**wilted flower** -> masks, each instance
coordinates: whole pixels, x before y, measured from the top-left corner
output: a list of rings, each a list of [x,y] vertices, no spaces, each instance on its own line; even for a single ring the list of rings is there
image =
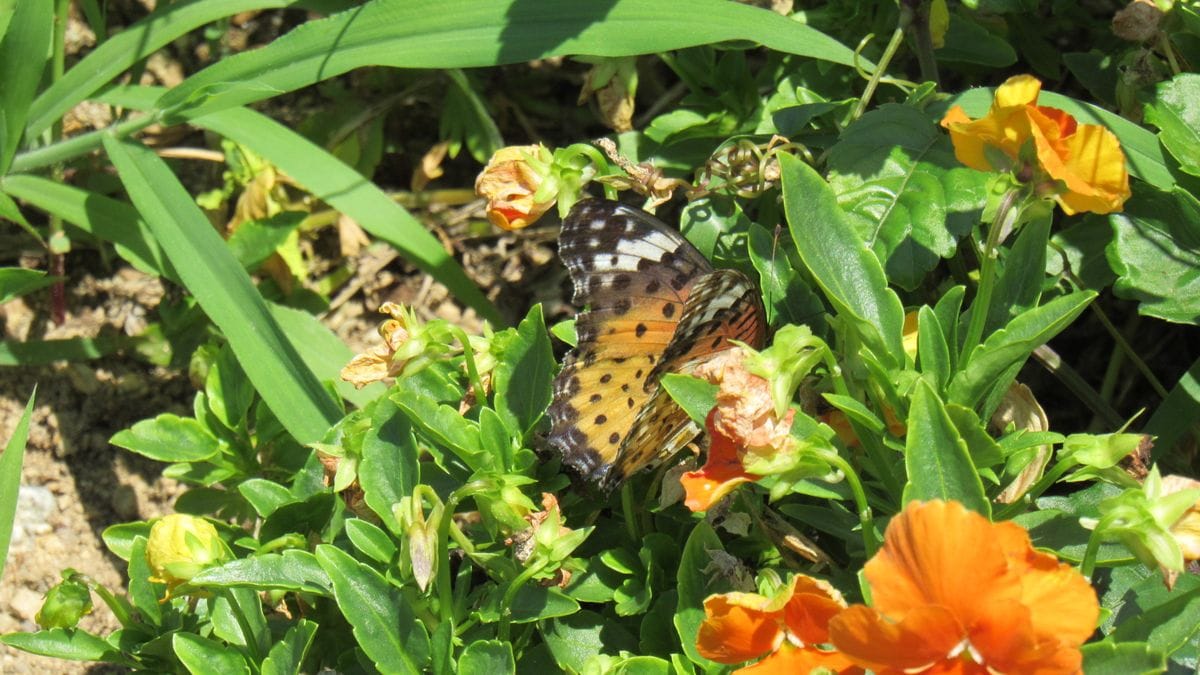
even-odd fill
[[[784,450],[793,442],[789,434],[795,414],[793,410],[787,409],[781,414],[777,414],[769,380],[746,369],[746,352],[739,347],[725,351],[716,357],[696,367],[694,375],[719,387],[712,424],[736,444],[749,448]]]
[[[146,548],[146,559],[152,573],[150,580],[168,585],[168,596],[175,587],[190,580],[201,571],[230,559],[231,555],[220,538],[214,526],[206,520],[186,514],[171,514],[156,521],[151,528]]]
[[[685,492],[685,505],[694,512],[707,510],[740,484],[759,480],[762,476],[748,473],[739,455],[739,445],[717,426],[714,420],[719,411],[715,408],[708,415],[706,426],[710,441],[705,465],[701,469],[684,473],[680,480]]]
[[[1004,432],[1011,423],[1015,429],[1030,432],[1041,432],[1049,430],[1048,418],[1029,387],[1019,382],[1014,382],[1006,392],[989,421],[989,428],[997,432]],[[1042,443],[1021,456],[1025,462],[1013,479],[996,498],[997,503],[1008,504],[1015,503],[1034,485],[1041,476],[1052,454],[1052,445]]]
[[[949,130],[957,158],[965,165],[982,171],[1011,170],[1024,182],[1032,179],[1039,186],[1039,193],[1054,197],[1068,215],[1086,211],[1102,214],[1120,211],[1130,192],[1124,154],[1115,135],[1101,125],[1081,125],[1070,115],[1062,110],[1036,105],[1042,83],[1030,75],[1011,77],[997,89],[989,114],[977,120],[971,120],[959,105],[951,108],[940,123]]]
[[[359,388],[380,380],[404,374],[414,374],[427,366],[439,357],[451,352],[453,339],[449,325],[441,320],[422,322],[416,315],[414,311],[396,303],[386,302],[379,307],[379,312],[392,317],[380,324],[379,333],[385,343],[365,353],[357,355],[340,371],[341,378]]]
[[[425,485],[419,485],[414,488],[412,495],[402,497],[400,503],[393,507],[393,512],[406,536],[406,550],[412,567],[414,578],[419,588],[424,592],[437,572],[439,561],[439,531],[445,511],[444,505],[434,490]],[[426,516],[423,500],[429,500],[433,505]]]
[[[871,588],[872,606],[854,605],[829,621],[832,644],[852,661],[881,675],[927,673],[1080,673],[1082,657],[1079,647],[1094,631],[1100,608],[1093,589],[1079,572],[1048,554],[1035,551],[1026,530],[1011,522],[994,523],[954,501],[912,502],[888,524],[883,548],[866,564],[864,572]]]
[[[516,533],[505,542],[513,547],[515,558],[520,562],[538,570],[535,576],[541,585],[565,587],[569,583],[572,573],[565,565],[569,560],[570,554],[591,534],[591,527],[576,530],[565,526],[565,521],[555,496],[550,493],[542,493],[542,510],[525,515],[529,528]]]
[[[533,223],[554,205],[558,192],[558,182],[552,173],[553,154],[543,146],[538,144],[526,146],[508,146],[497,151],[477,178],[475,186],[476,194],[487,199],[486,213],[489,221],[494,225],[507,230],[521,229]]]
[[[704,601],[705,617],[697,636],[697,649],[703,657],[725,664],[737,664],[762,657],[754,665],[734,671],[738,673],[808,673],[820,667],[838,673],[863,672],[844,656],[822,645],[829,643],[828,621],[846,607],[841,594],[826,582],[801,574],[772,596],[737,592],[710,596]]]

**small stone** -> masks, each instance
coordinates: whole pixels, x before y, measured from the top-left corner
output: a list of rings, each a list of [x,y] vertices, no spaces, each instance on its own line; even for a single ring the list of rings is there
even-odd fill
[[[21,587],[15,591],[12,598],[11,605],[13,613],[23,620],[28,621],[32,621],[41,607],[43,600],[43,595],[25,587]]]
[[[123,484],[115,489],[112,495],[111,502],[112,507],[117,516],[123,520],[132,520],[137,518],[139,514],[137,494],[131,485]]]

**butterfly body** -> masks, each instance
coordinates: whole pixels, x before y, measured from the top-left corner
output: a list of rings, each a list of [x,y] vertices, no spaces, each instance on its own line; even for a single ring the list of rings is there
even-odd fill
[[[578,346],[568,354],[554,384],[554,400],[548,412],[552,422],[549,444],[561,453],[565,464],[588,480],[608,490],[635,472],[675,453],[699,434],[699,429],[658,384],[666,372],[688,373],[698,364],[733,346],[731,338],[759,348],[765,339],[765,321],[759,293],[752,282],[737,270],[714,270],[702,254],[679,234],[644,211],[610,201],[584,200],[576,204],[564,221],[558,248],[574,283],[575,303],[589,307],[576,318]]]

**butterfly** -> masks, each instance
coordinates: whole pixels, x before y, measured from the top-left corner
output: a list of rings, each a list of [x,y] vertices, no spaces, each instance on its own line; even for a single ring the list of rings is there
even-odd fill
[[[665,373],[688,373],[701,363],[734,346],[732,338],[759,349],[766,338],[765,314],[756,284],[738,270],[713,268],[707,259],[679,233],[643,210],[611,201],[588,199],[577,202],[563,221],[558,250],[574,283],[574,303],[588,308],[576,318],[577,346],[569,352],[554,382],[548,443],[561,454],[564,463],[583,478],[608,491],[636,472],[664,460],[693,440],[701,430],[658,383]]]

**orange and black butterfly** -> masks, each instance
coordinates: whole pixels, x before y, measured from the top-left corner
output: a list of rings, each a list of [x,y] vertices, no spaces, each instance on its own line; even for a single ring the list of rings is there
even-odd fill
[[[637,471],[670,457],[697,436],[701,430],[658,384],[664,373],[690,373],[697,365],[734,346],[731,338],[761,348],[767,331],[761,297],[754,283],[738,270],[715,269],[681,234],[642,210],[615,202],[589,199],[577,203],[564,220],[558,248],[574,283],[574,303],[588,308],[576,318],[578,345],[568,354],[554,384],[549,443],[562,454],[564,464],[602,488],[611,489]]]

